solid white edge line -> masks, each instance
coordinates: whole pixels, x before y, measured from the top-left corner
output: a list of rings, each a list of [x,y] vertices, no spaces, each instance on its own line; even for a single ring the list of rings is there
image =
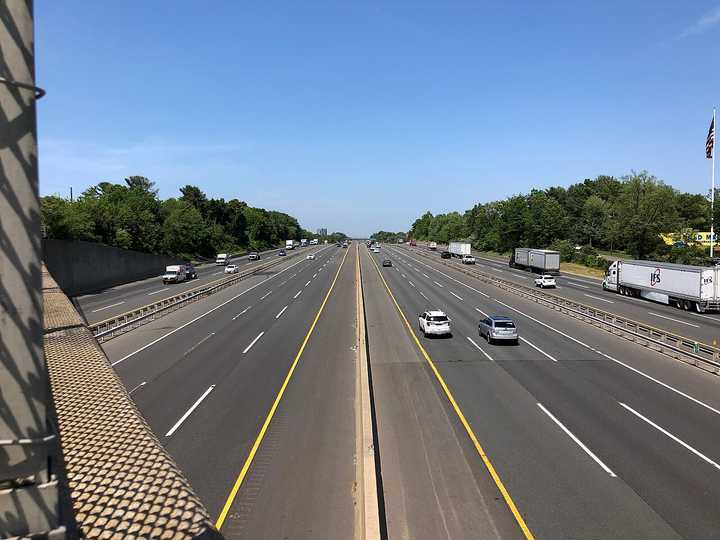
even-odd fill
[[[691,452],[716,468],[720,470],[720,465],[674,435],[649,419],[622,402],[618,402],[621,406],[659,431]]]
[[[697,328],[699,328],[699,325],[694,325],[696,324],[686,322],[681,320],[666,316],[656,313],[648,311],[647,313],[654,316],[682,324],[683,324]]]
[[[254,345],[264,334],[266,332],[262,331],[242,352],[242,354],[246,354]]]
[[[204,313],[173,330],[165,334],[114,362],[111,363],[111,367],[121,363],[140,352],[163,340],[173,334],[195,322],[235,300],[241,296],[261,285],[267,281],[278,276],[297,265],[303,261],[299,261],[270,276],[258,283],[225,301]]]
[[[616,302],[609,300],[596,296],[585,293],[584,294],[583,292],[584,296],[591,298],[608,303],[614,304]]]
[[[117,303],[102,307],[91,311],[91,313],[94,313],[120,305],[125,303],[125,301],[120,301],[122,302],[117,302]]]
[[[471,338],[468,336],[465,337],[484,355],[491,361],[495,362],[495,360],[485,351]]]
[[[462,301],[464,301],[464,299],[455,293],[451,291],[449,291],[450,293],[451,294],[457,298],[458,299]]]
[[[274,317],[277,319],[279,319],[288,307],[287,305]]]
[[[558,360],[529,341],[521,336],[518,338],[539,352],[555,362],[558,362]]]
[[[540,409],[552,420],[579,446],[607,473],[612,477],[617,477],[617,475],[606,465],[581,441],[568,429],[549,411],[539,402],[537,404]]]
[[[214,389],[215,385],[211,385],[202,395],[188,410],[164,436],[170,437],[182,424],[207,396],[210,392]]]
[[[642,371],[627,364],[565,333],[499,300],[495,299],[495,301],[516,312],[551,330],[592,351],[628,369],[685,398],[711,411],[716,414],[720,415],[720,410],[717,409],[684,392],[673,387],[647,374]]]
[[[425,265],[429,268],[443,276],[481,295],[487,298],[491,298],[489,295],[465,283],[450,276],[439,270],[433,268],[428,265]],[[424,264],[426,263],[421,263]]]
[[[129,397],[131,395],[137,390],[142,387],[146,385],[147,383],[148,382],[144,381],[140,383],[128,392]]]

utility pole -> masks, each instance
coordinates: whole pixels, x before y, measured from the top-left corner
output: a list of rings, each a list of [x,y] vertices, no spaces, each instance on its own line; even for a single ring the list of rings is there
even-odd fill
[[[0,403],[0,538],[51,534],[53,538],[63,538],[66,534],[60,509],[60,489],[56,474],[59,464],[59,441],[51,420],[53,410],[43,349],[43,329],[41,283],[41,248],[35,102],[44,92],[35,88],[33,0],[0,0]]]

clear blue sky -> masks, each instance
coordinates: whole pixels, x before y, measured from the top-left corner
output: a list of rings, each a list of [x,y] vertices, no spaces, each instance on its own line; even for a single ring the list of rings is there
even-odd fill
[[[37,80],[49,93],[39,104],[39,134],[42,194],[77,192],[101,180],[118,181],[137,173],[156,181],[163,198],[177,195],[180,185],[196,183],[210,196],[246,200],[249,204],[292,213],[308,228],[324,227],[360,236],[379,229],[406,230],[421,212],[458,210],[536,187],[567,184],[600,174],[621,175],[644,168],[679,189],[704,193],[709,187],[710,163],[704,156],[704,145],[713,105],[720,103],[720,1],[584,2],[337,1],[333,2],[139,1],[36,0]]]

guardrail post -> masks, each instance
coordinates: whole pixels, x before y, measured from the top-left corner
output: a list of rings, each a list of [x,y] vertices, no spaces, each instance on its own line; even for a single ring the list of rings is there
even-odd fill
[[[33,6],[32,0],[0,1],[0,537],[26,537],[52,534],[54,538],[63,538],[72,527],[62,527],[72,522],[71,512],[64,513],[67,491],[61,490],[57,474],[61,468],[59,442],[51,419],[54,411],[43,352],[43,319],[41,287],[41,221],[39,207],[35,100],[43,94],[35,86]]]

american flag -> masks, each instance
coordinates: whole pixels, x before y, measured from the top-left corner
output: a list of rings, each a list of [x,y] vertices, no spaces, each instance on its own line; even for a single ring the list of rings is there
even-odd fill
[[[714,126],[715,120],[713,116],[710,126],[707,138],[706,145],[706,157],[709,159],[713,157],[713,153],[715,134],[715,124]]]

